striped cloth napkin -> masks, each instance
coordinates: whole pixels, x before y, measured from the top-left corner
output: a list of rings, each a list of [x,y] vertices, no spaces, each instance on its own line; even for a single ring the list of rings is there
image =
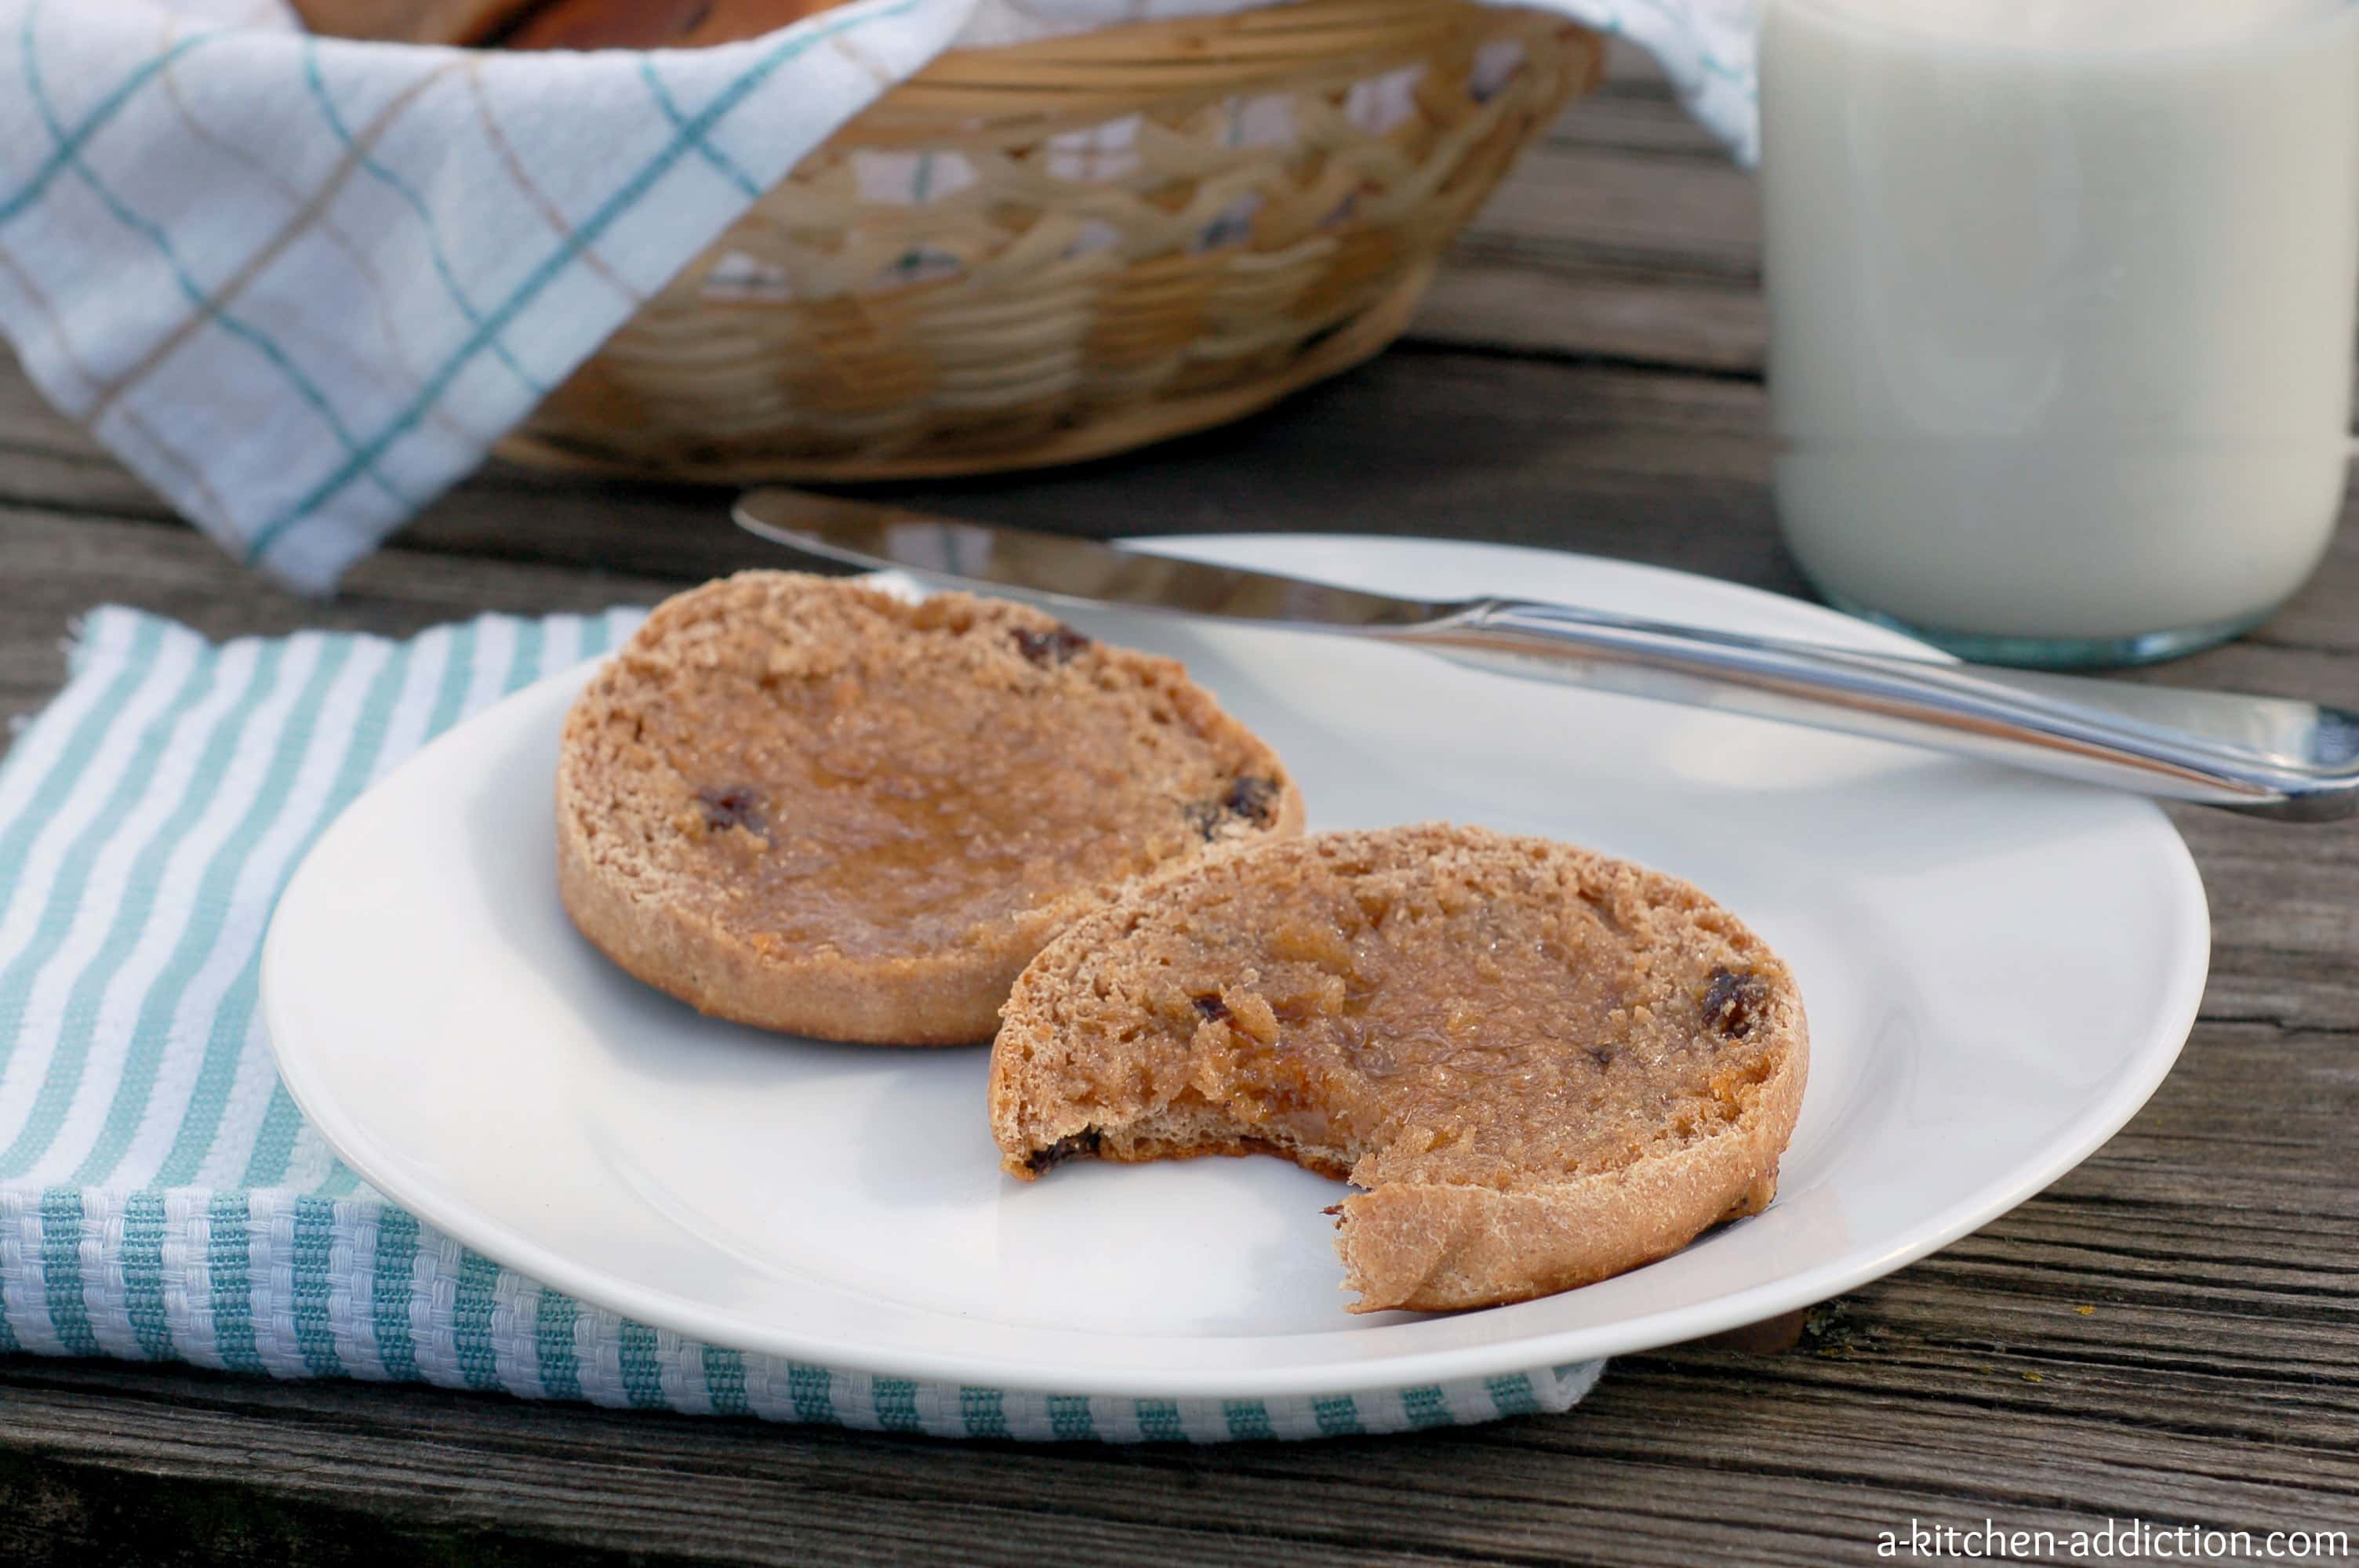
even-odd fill
[[[42,392],[228,550],[294,588],[320,591],[449,485],[795,163],[876,94],[954,43],[1000,43],[1144,17],[1239,9],[1256,0],[857,0],[758,41],[690,52],[510,54],[313,39],[297,30],[283,0],[0,0],[0,325]],[[1753,136],[1751,0],[1530,0],[1643,42],[1663,59],[1704,119],[1744,148]]]
[[[364,1185],[305,1122],[277,1077],[255,1008],[258,948],[274,902],[308,845],[348,802],[429,737],[514,689],[614,645],[641,612],[535,620],[487,617],[403,642],[320,633],[212,645],[177,623],[114,607],[90,615],[71,645],[71,681],[0,759],[0,1351],[170,1360],[280,1376],[407,1380],[547,1398],[960,1436],[1209,1441],[1390,1432],[1568,1409],[1594,1384],[1602,1361],[1373,1394],[1237,1400],[1108,1400],[933,1384],[743,1354],[623,1319],[548,1290],[440,1236]]]

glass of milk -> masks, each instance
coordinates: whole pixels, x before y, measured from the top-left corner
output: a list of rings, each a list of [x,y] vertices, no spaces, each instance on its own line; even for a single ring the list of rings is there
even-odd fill
[[[1979,660],[2061,667],[2169,657],[2231,637],[2265,619],[2313,572],[2339,515],[2352,446],[2354,310],[2359,308],[2359,0],[1763,0],[1761,108],[1777,507],[1789,548],[1828,600]]]

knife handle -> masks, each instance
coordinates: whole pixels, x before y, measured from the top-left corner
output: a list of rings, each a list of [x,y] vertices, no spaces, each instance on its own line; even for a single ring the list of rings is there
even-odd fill
[[[2336,820],[2359,810],[2359,714],[2303,703],[1975,666],[1697,629],[1524,600],[1482,600],[1439,622],[1367,633],[1484,669],[1844,732],[1995,762],[2096,784],[2288,820]]]

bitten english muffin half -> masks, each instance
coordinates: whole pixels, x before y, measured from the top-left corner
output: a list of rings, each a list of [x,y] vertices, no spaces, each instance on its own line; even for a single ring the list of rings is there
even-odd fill
[[[1740,922],[1686,882],[1571,846],[1442,824],[1269,842],[1156,875],[1064,930],[1016,980],[993,1050],[989,1112],[1006,1170],[1027,1180],[1075,1155],[1126,1160],[1271,1152],[1364,1189],[1337,1206],[1337,1243],[1356,1311],[1458,1309],[1515,1302],[1595,1281],[1675,1251],[1712,1224],[1765,1208],[1801,1103],[1808,1062],[1805,1011],[1789,968]]]
[[[1134,877],[1243,842],[1299,834],[1303,803],[1278,758],[1169,660],[1098,643],[1030,607],[948,592],[914,604],[853,580],[750,571],[668,600],[590,683],[567,717],[557,778],[560,893],[576,926],[625,971],[712,1014],[782,1032],[853,1042],[948,1045],[988,1040],[1014,978],[1059,928]]]

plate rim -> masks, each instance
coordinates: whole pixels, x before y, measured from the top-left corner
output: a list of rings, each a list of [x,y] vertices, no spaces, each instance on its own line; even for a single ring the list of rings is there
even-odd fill
[[[457,724],[403,760],[319,835],[284,887],[265,935],[257,985],[266,1035],[281,1084],[335,1154],[384,1198],[481,1255],[582,1302],[712,1345],[855,1372],[1018,1390],[1125,1398],[1257,1398],[1359,1394],[1566,1365],[1658,1348],[1777,1316],[1856,1289],[1943,1248],[2026,1203],[2099,1150],[2146,1105],[2174,1066],[2197,1018],[2210,973],[2209,900],[2186,840],[2156,802],[2124,799],[2159,827],[2171,877],[2183,885],[2182,932],[2201,961],[2178,974],[2157,1035],[2107,1094],[2087,1104],[2037,1160],[2022,1161],[2006,1180],[1919,1220],[1906,1241],[1693,1303],[1635,1316],[1463,1345],[1290,1366],[1145,1368],[1129,1377],[1094,1369],[1062,1377],[1054,1368],[991,1352],[886,1348],[804,1335],[702,1307],[695,1302],[572,1260],[454,1195],[386,1173],[370,1137],[285,1045],[287,907],[324,849],[367,799],[458,737],[568,680],[585,680],[593,658],[549,674]],[[1233,533],[1144,536],[1120,543],[1213,556],[1272,545],[1351,546],[1409,553],[1421,549],[1575,563],[1773,605],[1826,626],[1833,640],[1945,660],[1950,656],[1898,633],[1768,589],[1645,563],[1531,546],[1408,535]]]

